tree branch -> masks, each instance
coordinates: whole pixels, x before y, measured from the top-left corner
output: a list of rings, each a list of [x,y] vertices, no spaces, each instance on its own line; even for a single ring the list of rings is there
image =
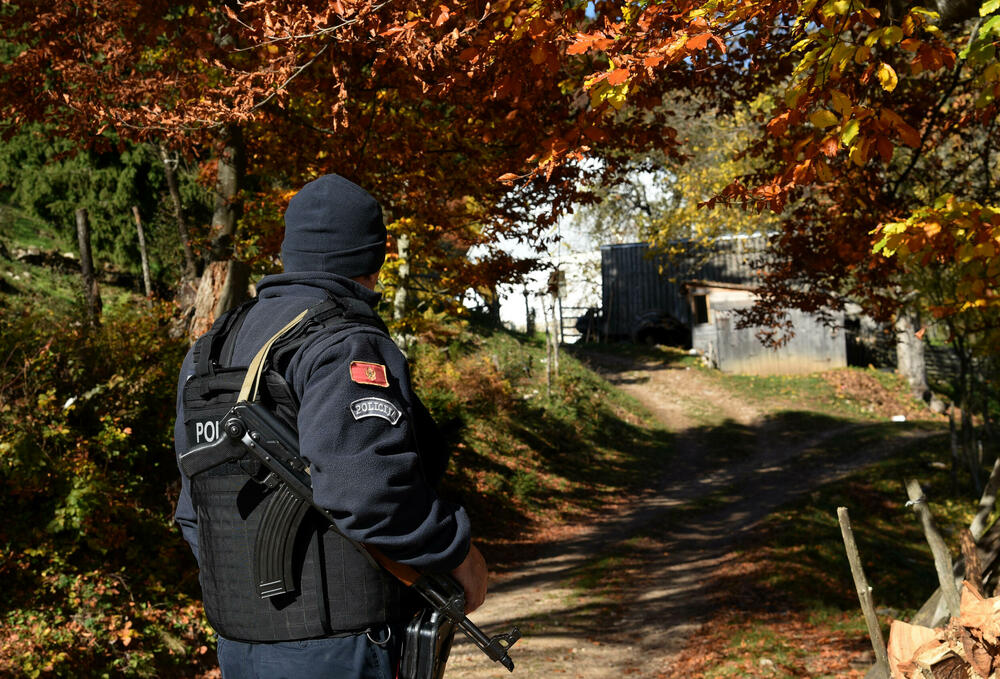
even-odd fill
[[[906,168],[893,184],[888,196],[890,202],[894,200],[898,190],[902,184],[916,165],[923,153],[926,141],[929,137],[943,106],[950,97],[959,83],[961,71],[964,62],[959,58],[954,66],[951,81],[930,113],[921,135],[920,144],[913,152],[910,162]],[[979,30],[981,19],[976,22],[971,31],[968,46],[972,45]]]

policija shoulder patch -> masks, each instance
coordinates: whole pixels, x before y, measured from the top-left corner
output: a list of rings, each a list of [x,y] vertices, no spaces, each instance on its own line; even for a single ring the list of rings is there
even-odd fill
[[[402,418],[402,412],[393,403],[381,398],[370,397],[357,400],[351,403],[350,408],[355,421],[370,417],[378,417],[383,419],[394,425]]]
[[[357,383],[382,387],[388,387],[387,371],[385,366],[381,364],[357,361],[350,362],[350,375],[352,380]]]

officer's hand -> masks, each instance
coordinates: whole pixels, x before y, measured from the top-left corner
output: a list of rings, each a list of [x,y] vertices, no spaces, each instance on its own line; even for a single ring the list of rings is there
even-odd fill
[[[466,603],[465,612],[470,613],[478,608],[483,602],[486,596],[488,571],[485,560],[473,543],[465,560],[456,568],[452,571],[452,575],[464,589]]]

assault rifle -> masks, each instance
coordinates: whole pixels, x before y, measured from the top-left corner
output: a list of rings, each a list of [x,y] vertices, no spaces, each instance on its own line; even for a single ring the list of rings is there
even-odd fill
[[[267,473],[262,482],[274,496],[265,508],[255,542],[254,573],[258,597],[267,598],[294,590],[292,554],[297,532],[309,509],[314,509],[335,527],[332,513],[314,502],[309,471],[299,455],[296,433],[258,402],[240,401],[223,418],[222,433],[215,441],[198,446],[180,456],[179,467],[188,478],[227,462],[235,462],[249,453],[262,464]],[[458,627],[492,660],[513,671],[514,665],[507,651],[522,635],[516,626],[508,633],[489,637],[465,615],[462,588],[450,575],[422,574],[408,566],[394,562],[374,548],[355,544],[373,564],[380,565],[405,584],[417,591],[438,613]]]

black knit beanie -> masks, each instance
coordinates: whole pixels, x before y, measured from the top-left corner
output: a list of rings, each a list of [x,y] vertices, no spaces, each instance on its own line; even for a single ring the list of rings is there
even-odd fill
[[[368,192],[352,182],[337,175],[325,175],[305,185],[291,200],[284,216],[285,232],[281,250],[281,258],[285,272],[328,272],[351,278],[369,275],[379,270],[385,259],[387,234],[380,205]]]

